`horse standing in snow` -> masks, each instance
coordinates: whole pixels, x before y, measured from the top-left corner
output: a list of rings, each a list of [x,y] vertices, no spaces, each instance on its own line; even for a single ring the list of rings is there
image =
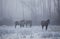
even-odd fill
[[[15,29],[17,25],[20,25],[21,28],[23,26],[24,28],[24,20],[20,20],[22,21],[15,21]]]
[[[32,24],[32,20],[25,20],[26,27],[28,25],[30,25],[31,28]]]
[[[19,21],[15,21],[15,29],[17,25],[20,25],[20,27],[24,27],[25,24],[27,28],[27,25],[30,25],[31,28],[32,24],[32,21],[30,20],[23,20]]]
[[[44,21],[43,19],[41,22],[42,30],[45,25],[47,31],[48,25],[50,22],[49,18],[48,20]]]

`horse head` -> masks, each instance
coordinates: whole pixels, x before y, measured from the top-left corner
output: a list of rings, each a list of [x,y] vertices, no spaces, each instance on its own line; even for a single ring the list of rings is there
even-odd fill
[[[50,19],[47,19],[47,22],[50,23]]]

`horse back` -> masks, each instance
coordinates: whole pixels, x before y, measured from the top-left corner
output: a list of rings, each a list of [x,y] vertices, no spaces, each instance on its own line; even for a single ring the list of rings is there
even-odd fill
[[[27,20],[24,22],[28,23],[32,23],[32,20]]]

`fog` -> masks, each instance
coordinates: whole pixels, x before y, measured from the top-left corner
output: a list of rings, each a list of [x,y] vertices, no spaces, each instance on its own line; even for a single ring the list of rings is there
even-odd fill
[[[0,39],[60,39],[60,0],[0,0]],[[50,25],[49,23],[50,20]],[[48,21],[45,21],[46,20]]]
[[[0,22],[1,23],[3,24],[7,23],[11,25],[12,24],[16,21],[19,20],[17,21],[25,19],[26,20],[32,20],[33,21],[33,25],[40,25],[41,20],[51,19],[50,20],[50,24],[59,25],[60,25],[60,6],[59,8],[60,4],[59,6],[60,1],[58,0],[0,0],[0,20],[2,20],[2,22]],[[5,20],[2,19],[7,19]],[[7,21],[8,19],[8,23]],[[6,23],[4,23],[4,22],[5,22]]]

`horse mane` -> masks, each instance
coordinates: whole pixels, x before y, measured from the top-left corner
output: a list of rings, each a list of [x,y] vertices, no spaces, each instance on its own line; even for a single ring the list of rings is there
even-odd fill
[[[47,19],[47,22],[50,23],[50,19]]]

